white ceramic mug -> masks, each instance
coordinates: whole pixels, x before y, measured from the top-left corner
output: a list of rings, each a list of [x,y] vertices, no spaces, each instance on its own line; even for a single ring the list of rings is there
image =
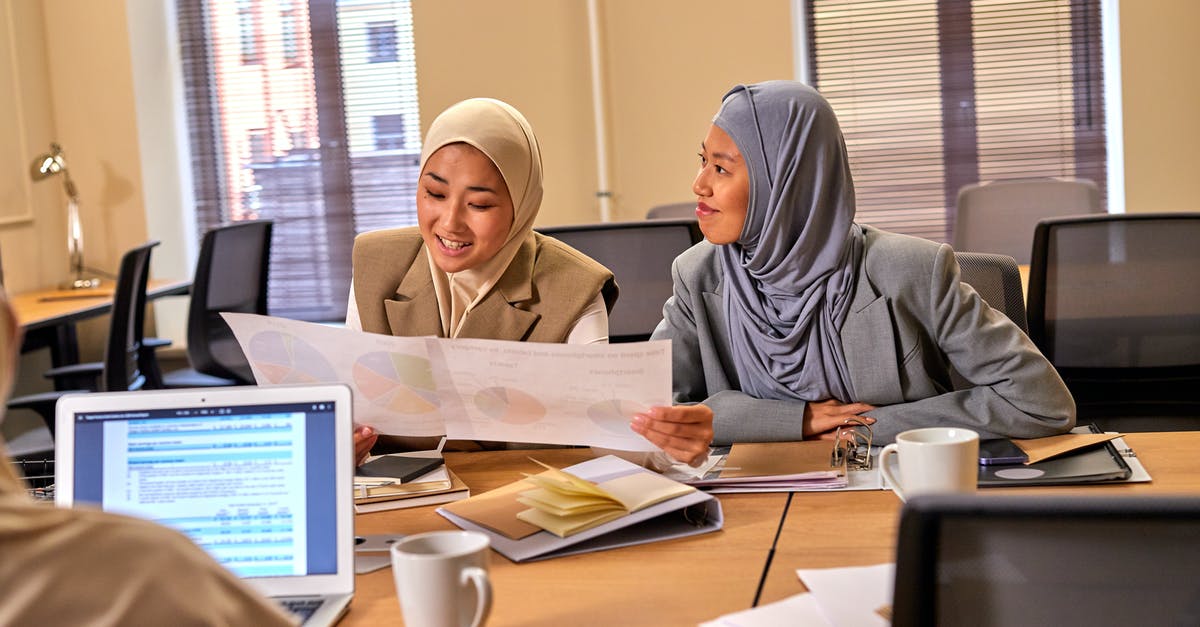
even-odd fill
[[[972,493],[977,489],[979,433],[964,428],[933,427],[905,431],[896,436],[896,442],[885,446],[878,457],[878,463],[881,471],[899,497],[904,501],[909,496],[921,494]],[[891,471],[888,458],[898,454],[901,482]]]
[[[484,534],[472,531],[435,531],[406,537],[390,546],[393,575],[405,625],[412,627],[479,627],[487,619],[492,603],[492,591],[488,572],[489,540]]]

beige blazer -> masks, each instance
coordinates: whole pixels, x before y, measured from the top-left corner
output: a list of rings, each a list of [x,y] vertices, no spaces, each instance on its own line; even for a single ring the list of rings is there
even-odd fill
[[[610,313],[618,295],[618,288],[612,273],[602,265],[558,240],[536,233],[533,239],[525,242],[491,291],[469,312],[458,337],[554,343],[564,343],[574,324],[598,294],[602,294]],[[365,233],[356,238],[353,251],[353,282],[357,306],[363,331],[400,336],[444,336],[430,266],[419,231],[416,226]]]

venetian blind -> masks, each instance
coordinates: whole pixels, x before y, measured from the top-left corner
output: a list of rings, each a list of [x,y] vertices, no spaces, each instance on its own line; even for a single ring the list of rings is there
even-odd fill
[[[858,198],[858,222],[940,241],[949,240],[958,188],[971,182],[1049,176],[1089,178],[1105,190],[1106,160],[1099,0],[811,0],[807,4],[810,77],[838,114],[849,150]]]
[[[352,238],[365,230],[415,224],[415,189],[421,141],[410,6],[408,0],[177,0],[196,202],[195,212],[199,234],[214,226],[245,219],[272,219],[275,223],[270,267],[269,308],[272,315],[311,320],[342,320],[350,283]]]

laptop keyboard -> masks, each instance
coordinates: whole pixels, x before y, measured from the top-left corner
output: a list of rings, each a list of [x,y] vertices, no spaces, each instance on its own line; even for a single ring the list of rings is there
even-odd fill
[[[325,599],[317,598],[277,598],[276,600],[287,610],[301,619],[301,623],[305,623],[323,603]]]

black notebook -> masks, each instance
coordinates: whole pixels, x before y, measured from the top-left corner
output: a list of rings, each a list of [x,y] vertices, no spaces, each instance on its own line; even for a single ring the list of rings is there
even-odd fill
[[[978,487],[1061,485],[1127,480],[1132,474],[1132,470],[1111,440],[1074,451],[1058,457],[1027,465],[1023,464],[979,465]],[[1074,433],[1101,433],[1093,424],[1075,428]]]
[[[356,470],[356,477],[374,477],[398,480],[402,483],[409,482],[438,468],[444,463],[443,458],[439,457],[415,457],[399,455],[383,455],[360,466]]]

